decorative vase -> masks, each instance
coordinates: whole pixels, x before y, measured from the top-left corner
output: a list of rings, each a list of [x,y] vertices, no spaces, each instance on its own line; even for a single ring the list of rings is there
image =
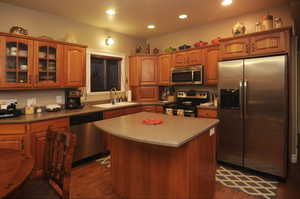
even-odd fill
[[[239,22],[238,22],[233,26],[232,30],[232,34],[235,36],[245,34],[246,30],[246,28],[244,24]]]

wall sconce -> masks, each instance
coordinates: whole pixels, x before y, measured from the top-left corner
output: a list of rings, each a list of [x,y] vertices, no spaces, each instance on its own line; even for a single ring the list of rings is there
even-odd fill
[[[112,46],[114,43],[115,41],[111,38],[113,37],[108,36],[105,40],[105,44],[108,46]]]

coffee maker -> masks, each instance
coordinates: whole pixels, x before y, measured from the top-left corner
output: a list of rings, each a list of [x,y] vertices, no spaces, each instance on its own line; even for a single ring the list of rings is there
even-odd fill
[[[0,100],[0,119],[3,118],[17,117],[18,116],[22,114],[21,110],[16,108],[17,102],[17,100],[13,99],[9,99],[11,100]]]
[[[82,94],[81,90],[77,89],[66,89],[65,94],[65,108],[68,109],[78,109],[83,107],[83,105],[81,103],[81,98]]]

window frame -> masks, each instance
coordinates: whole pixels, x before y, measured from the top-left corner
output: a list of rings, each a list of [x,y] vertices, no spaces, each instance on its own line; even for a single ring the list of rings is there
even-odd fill
[[[120,58],[122,59],[121,62],[121,67],[120,84],[121,90],[117,92],[125,92],[126,75],[126,71],[125,64],[126,55],[122,54],[106,52],[98,51],[100,50],[91,49],[87,49],[86,54],[86,89],[87,95],[89,95],[96,96],[94,95],[101,96],[107,96],[110,92],[111,91],[92,92],[91,91],[91,80],[90,76],[91,74],[91,56],[93,55],[104,56]]]

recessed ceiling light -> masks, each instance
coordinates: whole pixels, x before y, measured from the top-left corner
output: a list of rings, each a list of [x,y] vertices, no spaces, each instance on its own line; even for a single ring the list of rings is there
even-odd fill
[[[147,28],[150,29],[154,29],[155,27],[155,25],[148,25]]]
[[[221,4],[223,6],[228,6],[232,4],[232,0],[223,0]]]
[[[108,9],[110,10],[106,10],[106,13],[109,15],[115,15],[116,13],[116,11],[112,9]]]
[[[182,14],[177,17],[180,19],[184,19],[188,18],[188,15],[186,14]]]

